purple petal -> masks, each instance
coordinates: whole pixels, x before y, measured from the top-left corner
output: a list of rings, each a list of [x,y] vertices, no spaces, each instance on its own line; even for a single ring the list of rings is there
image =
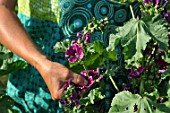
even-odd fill
[[[165,69],[161,69],[163,70],[158,70],[158,73],[161,74],[165,72]]]
[[[81,46],[76,43],[74,43],[74,44],[68,47],[66,53],[65,52],[65,57],[68,57],[68,60],[72,63],[76,62],[78,59],[82,59],[84,56],[83,50],[82,46]]]
[[[77,61],[77,57],[71,57],[67,59],[69,60],[68,61],[72,63],[76,62]]]
[[[105,77],[103,76],[99,76],[99,78],[97,80],[99,81]]]
[[[90,42],[90,38],[91,34],[89,33],[88,32],[85,36],[85,41],[83,42],[88,43]]]
[[[139,78],[140,77],[140,73],[136,70],[135,71],[132,67],[131,69],[131,72],[129,73],[128,78]]]
[[[77,37],[81,39],[83,34],[83,31],[80,31],[77,33]]]

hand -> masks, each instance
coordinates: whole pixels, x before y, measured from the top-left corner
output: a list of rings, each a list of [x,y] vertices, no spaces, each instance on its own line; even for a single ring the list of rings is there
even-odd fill
[[[61,97],[64,93],[64,86],[65,82],[66,82],[70,79],[72,79],[72,82],[79,85],[84,86],[82,85],[87,85],[88,83],[86,79],[79,75],[75,73],[74,73],[70,70],[64,66],[58,63],[49,61],[46,63],[45,64],[47,65],[41,65],[38,69],[44,80],[51,94],[53,100],[57,100],[61,98]]]

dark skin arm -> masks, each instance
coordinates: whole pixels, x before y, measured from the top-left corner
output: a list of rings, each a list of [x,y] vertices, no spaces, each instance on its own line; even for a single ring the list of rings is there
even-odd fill
[[[68,81],[70,79],[76,84],[82,85],[86,85],[88,83],[87,82],[84,78],[77,74],[73,72],[64,66],[56,62],[54,62],[50,60],[40,51],[38,47],[34,44],[22,25],[18,17],[15,15],[14,10],[15,5],[17,0],[0,0],[0,43],[7,47],[9,49],[14,53],[24,59],[33,66],[37,69],[43,78],[50,92],[53,99],[54,100],[60,99],[64,92],[64,83]]]

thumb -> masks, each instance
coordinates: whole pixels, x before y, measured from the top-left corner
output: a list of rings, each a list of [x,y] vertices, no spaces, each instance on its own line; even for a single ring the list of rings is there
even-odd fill
[[[72,78],[71,76],[72,80],[72,82],[78,85],[85,86],[89,85],[88,84],[88,82],[85,78],[78,74],[74,73],[71,74]]]

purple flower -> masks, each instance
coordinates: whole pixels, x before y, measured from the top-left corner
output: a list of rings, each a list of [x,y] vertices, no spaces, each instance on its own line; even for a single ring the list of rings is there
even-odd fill
[[[158,73],[161,74],[165,72],[165,69],[161,69],[163,70],[158,70]]]
[[[61,99],[60,102],[61,104],[70,106],[69,102],[65,99]]]
[[[145,67],[143,66],[139,66],[138,70],[141,75],[145,70]]]
[[[94,25],[92,21],[89,25],[91,26],[89,27],[94,27],[92,26]]]
[[[128,78],[140,78],[140,73],[136,70],[133,68],[131,68],[131,72],[128,74]]]
[[[162,5],[163,9],[168,3],[168,0],[162,0]]]
[[[170,24],[170,12],[163,12],[163,14],[162,14],[164,19]]]
[[[75,104],[77,106],[81,105],[80,104],[79,101],[80,97],[79,94],[80,96],[80,92],[78,92],[75,94],[73,93],[70,97],[71,102]]]
[[[160,97],[157,99],[157,103],[162,103],[163,99],[164,98]]]
[[[97,77],[99,78],[95,79],[99,73],[100,70],[97,68],[96,72],[95,70],[89,70],[87,71],[89,76],[88,77],[86,71],[82,71],[81,74],[81,75],[87,79],[89,83],[87,86],[79,86],[80,89],[89,88],[97,81],[95,80],[100,81],[103,77],[104,76],[99,76]]]
[[[68,61],[72,63],[76,62],[78,59],[82,59],[84,56],[84,55],[83,51],[82,46],[81,46],[76,43],[72,44],[74,45],[68,47],[66,53],[65,52],[65,57],[68,57]]]
[[[98,76],[100,77],[96,80],[99,81],[105,77],[103,76]]]
[[[161,0],[154,0],[154,2],[156,5],[157,7],[159,5],[160,1]]]
[[[128,85],[124,86],[123,85],[123,90],[130,91],[132,87],[131,86],[129,83]]]
[[[94,77],[99,74],[99,69],[97,67],[96,71],[94,70],[89,70],[87,71],[89,75],[90,76]],[[80,74],[86,78],[87,78],[87,74],[85,70],[80,73]]]
[[[160,6],[164,8],[167,4],[168,2],[168,0],[143,0],[144,4],[148,4],[152,3],[156,5],[156,6]]]
[[[101,27],[104,27],[104,24],[101,24]]]
[[[65,91],[67,88],[68,87],[72,85],[73,85],[72,80],[73,79],[69,79],[68,82],[65,83],[64,86]]]
[[[90,42],[90,38],[91,34],[89,33],[88,32],[85,36],[84,44],[85,43],[89,43]]]
[[[78,39],[79,38],[82,38],[83,32],[84,31],[79,31],[77,34]]]
[[[144,4],[148,4],[152,2],[152,0],[143,0]]]
[[[129,73],[128,78],[140,78],[140,75],[145,71],[145,67],[141,66],[140,65],[136,71],[134,68],[131,68],[131,72]]]

